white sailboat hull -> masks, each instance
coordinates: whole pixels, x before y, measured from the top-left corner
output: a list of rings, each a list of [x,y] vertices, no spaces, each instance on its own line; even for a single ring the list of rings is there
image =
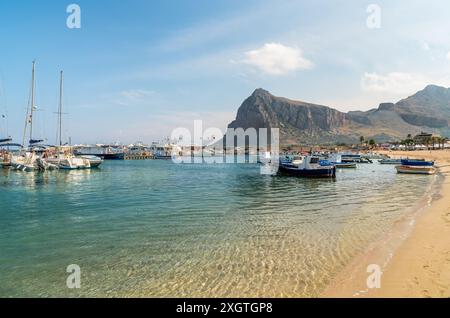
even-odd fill
[[[13,156],[12,155],[11,162],[11,167],[16,170],[30,172],[38,169],[37,162],[35,161],[39,158],[33,153],[28,152],[23,155]]]

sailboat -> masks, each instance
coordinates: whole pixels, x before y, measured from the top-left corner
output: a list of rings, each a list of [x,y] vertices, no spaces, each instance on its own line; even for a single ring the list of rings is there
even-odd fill
[[[18,155],[11,155],[11,165],[14,169],[24,171],[33,171],[42,168],[43,166],[38,164],[38,157],[35,151],[34,146],[43,140],[33,139],[33,113],[36,109],[35,100],[35,60],[32,63],[32,70],[31,93],[30,106],[27,110],[23,141],[24,144],[28,123],[29,125],[29,132],[30,136],[29,145],[29,149],[26,150],[22,148],[22,149]]]
[[[45,162],[56,165],[60,169],[67,169],[67,170],[92,168],[91,162],[89,158],[77,157],[73,154],[73,150],[71,146],[63,145],[62,138],[62,124],[63,92],[63,70],[60,73],[60,91],[58,113],[58,141],[59,145],[55,147],[57,151],[52,155],[46,155]]]

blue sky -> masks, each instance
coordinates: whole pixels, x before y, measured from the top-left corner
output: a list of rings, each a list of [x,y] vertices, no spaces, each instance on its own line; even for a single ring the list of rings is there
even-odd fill
[[[65,96],[64,139],[70,136],[73,142],[149,142],[168,136],[175,127],[191,128],[195,119],[202,119],[206,125],[225,129],[227,123],[233,119],[240,104],[255,88],[262,87],[276,95],[328,105],[343,111],[372,108],[385,101],[397,101],[432,83],[450,87],[450,25],[448,1],[335,1],[253,0],[85,1],[15,1],[5,0],[0,3],[0,111],[8,117],[0,121],[0,135],[10,134],[17,141],[21,141],[30,82],[31,60],[37,60],[37,94],[36,137],[45,137],[50,143],[55,141],[59,69],[65,71]],[[81,7],[81,29],[68,29],[66,7],[73,2]],[[374,2],[381,10],[380,28],[369,28],[366,21],[369,15],[366,8]]]

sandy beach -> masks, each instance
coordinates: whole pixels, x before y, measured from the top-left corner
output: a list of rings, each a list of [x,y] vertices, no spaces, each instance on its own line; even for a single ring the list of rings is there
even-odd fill
[[[323,297],[450,297],[450,151],[436,150],[432,151],[389,151],[383,152],[393,158],[405,157],[414,158],[422,158],[435,161],[439,171],[441,182],[438,196],[425,202],[420,202],[416,209],[420,209],[413,220],[395,225],[390,236],[385,238],[374,246],[368,247],[367,252],[355,259],[330,285],[324,293]],[[368,276],[367,268],[368,264],[377,264],[380,260],[384,261],[380,266],[383,272],[381,276],[381,288],[368,289],[366,281]]]

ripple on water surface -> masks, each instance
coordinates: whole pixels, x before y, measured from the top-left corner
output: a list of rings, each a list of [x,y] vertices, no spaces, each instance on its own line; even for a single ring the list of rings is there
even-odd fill
[[[3,170],[0,176],[0,282],[0,296],[266,296],[317,296],[335,274],[372,241],[388,230],[392,224],[404,216],[423,194],[434,177],[397,175],[392,166],[374,164],[338,171],[337,180],[316,180],[260,175],[257,165],[178,165],[158,160],[105,162],[101,169],[37,174]],[[82,271],[82,289],[70,290],[65,286],[68,264],[79,264]]]

